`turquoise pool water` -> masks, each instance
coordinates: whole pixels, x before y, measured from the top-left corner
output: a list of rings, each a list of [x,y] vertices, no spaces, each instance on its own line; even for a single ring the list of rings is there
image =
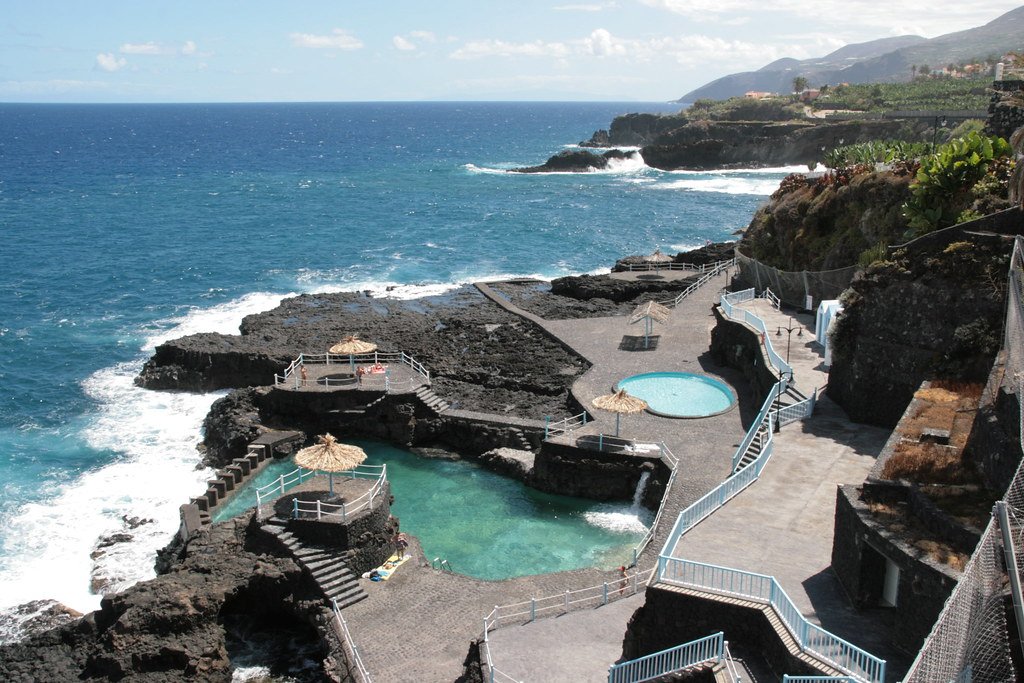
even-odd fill
[[[456,572],[483,579],[493,580],[586,567],[608,568],[629,562],[633,546],[641,539],[650,520],[650,512],[624,504],[600,504],[584,499],[546,494],[467,462],[423,458],[378,441],[352,440],[368,452],[367,464],[386,464],[395,499],[391,513],[400,519],[402,530],[419,538],[428,559],[445,558]],[[290,459],[271,463],[253,480],[247,483],[224,508],[216,511],[213,521],[223,521],[255,505],[255,489],[296,468]]]
[[[619,382],[617,389],[624,389],[631,395],[641,398],[647,402],[650,412],[670,417],[705,417],[729,410],[737,402],[732,391],[724,382],[706,376],[680,372],[655,372],[631,376]]]

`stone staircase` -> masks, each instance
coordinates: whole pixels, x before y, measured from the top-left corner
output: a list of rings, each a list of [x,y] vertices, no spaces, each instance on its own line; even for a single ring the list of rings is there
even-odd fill
[[[513,428],[508,431],[509,437],[509,447],[518,450],[533,452],[533,447],[523,431],[518,428]]]
[[[426,407],[438,415],[447,410],[451,407],[449,403],[432,391],[429,386],[421,386],[414,393]]]
[[[285,528],[288,521],[272,516],[264,523],[263,530],[274,536],[292,555],[299,565],[303,567],[318,586],[328,602],[335,600],[340,610],[364,599],[369,596],[359,584],[359,577],[352,572],[343,558],[343,552],[334,548],[304,543]]]

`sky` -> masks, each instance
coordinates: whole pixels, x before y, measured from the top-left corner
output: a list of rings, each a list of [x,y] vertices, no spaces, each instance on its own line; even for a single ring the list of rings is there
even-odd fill
[[[981,25],[1018,6],[1021,1],[977,0],[966,2],[851,0],[451,0],[422,1],[276,0],[0,0],[0,102],[211,102],[448,100],[671,101],[719,76],[760,67],[780,57],[809,58],[824,55],[846,44],[905,34],[932,37]]]

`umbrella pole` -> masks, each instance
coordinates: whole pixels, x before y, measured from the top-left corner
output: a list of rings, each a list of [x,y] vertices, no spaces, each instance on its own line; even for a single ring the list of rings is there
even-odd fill
[[[332,497],[333,495],[333,472],[329,472],[329,492]]]
[[[355,372],[354,363],[354,358],[353,354],[349,354],[350,360],[350,371],[354,373]]]
[[[616,431],[615,436],[618,437],[620,432],[620,427],[621,413],[616,413]]]

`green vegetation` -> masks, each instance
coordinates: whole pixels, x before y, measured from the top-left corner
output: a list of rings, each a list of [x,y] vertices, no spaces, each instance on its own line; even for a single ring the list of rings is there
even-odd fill
[[[735,97],[725,100],[699,99],[683,112],[684,116],[692,120],[741,121],[780,121],[804,118],[803,107],[787,98],[776,98],[761,100],[742,97]]]
[[[926,143],[914,143],[897,140],[879,140],[838,147],[827,152],[824,157],[824,164],[827,168],[834,169],[845,168],[856,165],[873,165],[877,163],[888,163],[907,162],[921,157],[930,151],[930,145]]]
[[[934,154],[924,157],[911,188],[912,195],[905,205],[903,211],[914,234],[923,234],[989,213],[978,202],[994,195],[1005,197],[1010,174],[1014,165],[1011,146],[1001,138],[991,138],[972,131],[967,135],[944,144]]]
[[[990,96],[986,89],[992,84],[989,76],[977,78],[919,78],[909,83],[886,83],[841,85],[833,86],[813,103],[815,109],[848,109],[862,111],[924,110],[982,110],[987,108]],[[919,75],[928,66],[918,66]]]

